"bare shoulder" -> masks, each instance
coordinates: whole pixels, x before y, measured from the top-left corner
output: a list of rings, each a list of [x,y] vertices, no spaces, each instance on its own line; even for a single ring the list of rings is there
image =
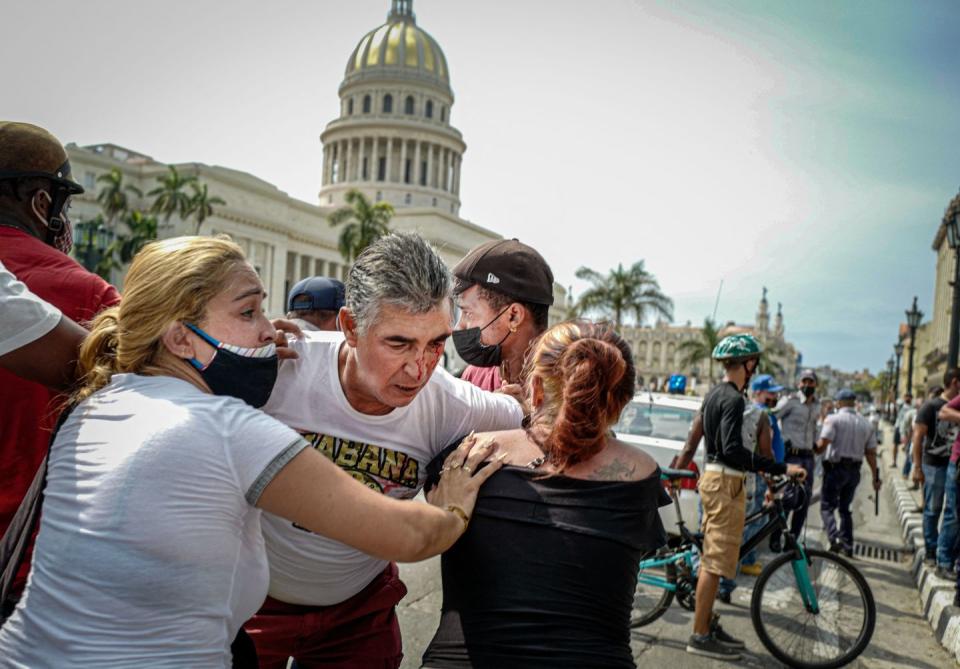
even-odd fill
[[[524,466],[543,455],[542,451],[532,442],[528,438],[524,430],[520,429],[484,432],[475,434],[478,444],[489,440],[495,444],[495,449],[491,455],[506,454],[505,463]]]
[[[657,465],[656,461],[642,450],[624,442],[614,439],[610,439],[605,449],[590,461],[582,464],[586,468],[583,472],[585,478],[596,480],[619,481],[638,481],[648,478],[656,471]]]

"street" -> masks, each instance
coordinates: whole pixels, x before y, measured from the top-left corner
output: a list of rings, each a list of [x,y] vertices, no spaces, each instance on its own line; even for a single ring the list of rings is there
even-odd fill
[[[921,615],[918,594],[909,574],[907,556],[904,552],[897,515],[887,490],[881,490],[879,516],[874,516],[874,501],[868,470],[865,465],[855,501],[856,542],[872,553],[898,558],[894,561],[858,556],[854,562],[866,577],[873,591],[877,609],[877,623],[870,645],[853,666],[874,669],[909,667],[920,669],[940,669],[957,665],[955,661],[937,642],[928,623]],[[420,655],[436,629],[441,601],[438,557],[420,563],[401,565],[401,574],[410,591],[398,608],[404,641],[404,669],[420,667]],[[632,647],[638,666],[654,664],[658,666],[715,667],[725,663],[688,654],[685,650],[693,615],[674,603],[669,611],[656,623],[632,631]],[[750,622],[749,607],[753,578],[740,577],[731,605],[717,604],[725,630],[747,642],[747,649],[738,665],[750,667],[780,666],[757,639]],[[808,518],[807,542],[812,546],[823,546],[819,504],[812,506]],[[880,463],[889,457],[889,433],[888,429]],[[769,555],[761,553],[761,563]]]

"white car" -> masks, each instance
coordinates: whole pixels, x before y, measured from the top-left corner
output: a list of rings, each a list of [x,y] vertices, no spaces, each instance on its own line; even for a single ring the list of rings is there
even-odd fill
[[[694,418],[702,403],[702,397],[641,392],[623,409],[620,419],[613,429],[619,439],[636,446],[653,457],[662,468],[668,467],[685,443]],[[681,512],[688,529],[694,532],[699,530],[699,498],[696,488],[696,480],[684,478],[681,482],[680,499]],[[660,509],[661,518],[668,533],[678,534],[675,509],[672,504]],[[694,460],[688,467],[700,473],[703,469],[703,456],[702,439]]]

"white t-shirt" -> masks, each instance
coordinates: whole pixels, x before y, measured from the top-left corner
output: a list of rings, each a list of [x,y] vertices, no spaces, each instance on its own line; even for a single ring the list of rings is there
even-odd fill
[[[345,338],[338,332],[307,332],[304,339],[291,344],[301,357],[282,362],[277,384],[264,410],[304,435],[305,439],[349,474],[371,488],[397,498],[413,498],[423,486],[426,466],[441,449],[473,430],[484,431],[518,428],[522,420],[522,409],[512,397],[483,391],[439,368],[410,404],[382,416],[358,413],[347,401],[338,378],[338,351]],[[301,529],[284,519],[264,513],[263,526],[270,566],[270,596],[285,602],[306,605],[328,605],[341,602],[364,589],[388,564],[343,544]]]
[[[4,355],[42,337],[53,329],[59,322],[61,318],[60,310],[34,295],[30,290],[0,263],[0,355]]]
[[[268,569],[260,525],[261,512],[253,506],[272,477],[307,445],[293,430],[235,398],[206,394],[187,382],[173,378],[120,374],[106,387],[78,405],[59,432],[51,452],[40,530],[25,593],[13,615],[0,630],[0,667],[31,668],[230,667],[229,647],[241,625],[260,608],[268,589]]]

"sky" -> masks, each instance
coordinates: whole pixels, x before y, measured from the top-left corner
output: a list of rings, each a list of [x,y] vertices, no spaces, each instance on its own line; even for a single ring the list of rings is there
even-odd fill
[[[960,11],[952,0],[793,1],[499,0],[414,0],[418,24],[436,38],[446,54],[456,100],[450,118],[466,140],[461,186],[462,216],[505,236],[517,237],[542,251],[562,285],[583,289],[574,272],[583,265],[603,272],[641,260],[675,302],[674,323],[699,322],[713,313],[721,283],[717,320],[752,323],[765,285],[773,312],[782,301],[787,338],[804,354],[804,364],[877,370],[885,364],[912,296],[930,314],[936,257],[930,246],[945,209],[960,184]],[[0,116],[44,125],[66,143],[116,143],[166,162],[202,162],[250,172],[300,199],[316,203],[321,171],[320,131],[340,113],[337,92],[348,56],[364,33],[385,21],[390,0],[73,1],[36,0],[5,6],[6,32],[0,51],[5,67]]]

